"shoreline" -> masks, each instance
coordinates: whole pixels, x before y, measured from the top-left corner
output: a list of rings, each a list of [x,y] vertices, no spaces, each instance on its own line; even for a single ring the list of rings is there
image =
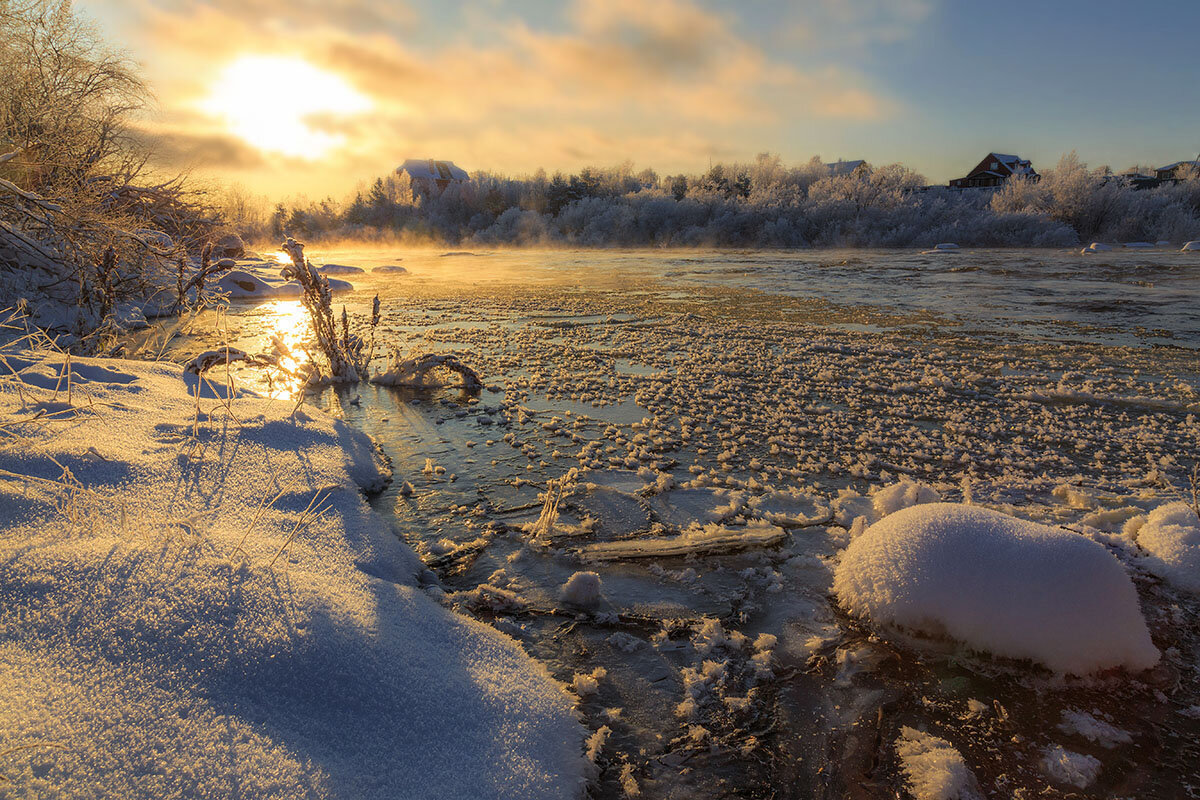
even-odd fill
[[[386,476],[370,437],[321,412],[239,392],[206,382],[195,399],[195,381],[174,364],[72,358],[69,382],[61,355],[25,351],[6,355],[13,369],[0,386],[0,405],[16,440],[0,451],[0,542],[6,563],[0,630],[4,630],[0,750],[36,745],[6,757],[2,772],[17,786],[52,788],[61,796],[156,797],[192,793],[293,797],[511,796],[557,798],[578,795],[584,786],[583,735],[571,697],[511,638],[442,607],[420,585],[421,562],[368,505],[361,491],[380,486]]]

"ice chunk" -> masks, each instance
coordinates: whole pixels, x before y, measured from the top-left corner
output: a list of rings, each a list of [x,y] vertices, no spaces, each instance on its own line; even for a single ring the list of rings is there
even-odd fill
[[[1101,762],[1093,756],[1082,754],[1067,750],[1058,744],[1046,748],[1042,761],[1043,772],[1055,782],[1071,785],[1081,789],[1085,788],[1093,783],[1101,770]]]
[[[1109,748],[1132,742],[1132,737],[1130,733],[1095,717],[1085,712],[1068,710],[1063,712],[1063,718],[1057,728],[1068,734],[1076,734],[1104,747]]]
[[[958,751],[947,740],[904,726],[896,746],[909,789],[916,800],[983,800],[984,796],[976,778]]]
[[[974,506],[938,503],[911,507],[882,519],[849,545],[835,573],[834,590],[843,608],[874,621],[960,640],[975,649],[1006,657],[1034,660],[1057,672],[1083,674],[1120,665],[1137,671],[1154,666],[1159,659],[1140,609],[1136,590],[1121,564],[1103,545],[1085,537]]]
[[[561,597],[564,602],[582,606],[594,605],[600,600],[601,592],[601,581],[598,573],[587,571],[581,571],[573,574],[563,586],[561,592]]]

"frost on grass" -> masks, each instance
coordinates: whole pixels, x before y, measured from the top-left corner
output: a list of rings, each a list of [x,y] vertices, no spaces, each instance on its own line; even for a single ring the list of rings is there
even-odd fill
[[[984,796],[976,778],[957,749],[946,740],[908,727],[903,727],[896,747],[908,787],[915,800],[983,800]]]
[[[151,798],[187,796],[276,798],[535,797],[551,800],[575,796],[584,777],[583,736],[568,695],[510,639],[431,601],[417,585],[420,562],[372,512],[357,488],[382,484],[383,468],[369,439],[338,420],[243,393],[215,399],[187,395],[184,372],[175,365],[76,359],[72,371],[85,376],[88,413],[24,428],[24,446],[0,448],[0,629],[6,632],[0,659],[0,772],[23,793],[37,796]],[[40,398],[52,398],[58,356],[6,352],[24,367],[0,387],[0,420],[24,420]],[[62,749],[19,748],[38,742],[56,742]]]
[[[1192,506],[1184,502],[1176,502],[1156,508],[1137,532],[1137,542],[1149,555],[1145,562],[1150,571],[1184,591],[1200,593],[1200,520]]]
[[[871,526],[847,548],[835,574],[834,591],[843,607],[876,623],[959,640],[973,649],[1015,659],[1030,659],[1060,673],[1083,674],[1114,667],[1142,670],[1154,666],[1159,659],[1140,608],[1136,591],[1120,562],[1103,545],[1082,536],[977,507],[941,503],[916,506],[896,513]]]

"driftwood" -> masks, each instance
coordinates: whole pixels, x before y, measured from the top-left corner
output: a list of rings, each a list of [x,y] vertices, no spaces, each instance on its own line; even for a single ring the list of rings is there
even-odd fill
[[[444,369],[461,375],[463,389],[472,392],[480,391],[483,387],[483,383],[476,372],[451,355],[431,354],[424,354],[397,361],[386,371],[371,378],[371,382],[380,385],[411,387],[424,387],[429,385],[426,379],[427,374],[438,369]]]

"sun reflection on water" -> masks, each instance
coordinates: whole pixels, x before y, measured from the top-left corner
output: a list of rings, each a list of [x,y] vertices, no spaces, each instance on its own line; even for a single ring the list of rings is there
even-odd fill
[[[311,328],[307,313],[300,300],[279,300],[266,303],[258,309],[263,323],[261,349],[273,351],[280,368],[269,379],[268,393],[274,398],[295,398],[304,388],[304,378],[310,362],[308,354],[311,336]]]

